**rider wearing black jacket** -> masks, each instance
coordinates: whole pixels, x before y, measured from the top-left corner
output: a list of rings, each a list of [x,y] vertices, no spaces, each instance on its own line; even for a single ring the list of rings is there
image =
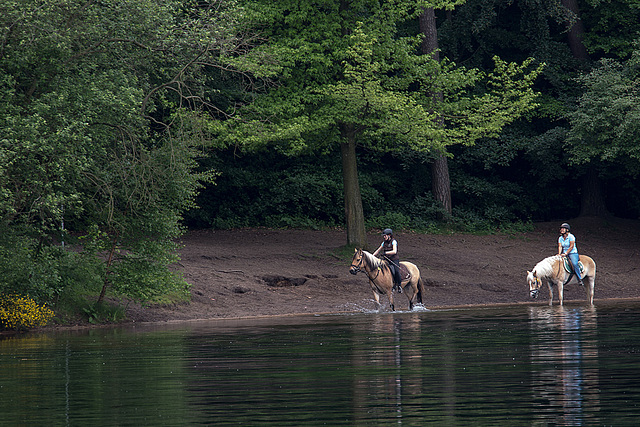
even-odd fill
[[[388,261],[394,280],[394,284],[393,289],[401,293],[402,291],[400,273],[400,269],[398,251],[398,245],[397,241],[393,236],[393,231],[389,228],[383,230],[383,241],[379,248],[372,255],[377,256],[379,252],[383,251],[383,256],[381,257]]]

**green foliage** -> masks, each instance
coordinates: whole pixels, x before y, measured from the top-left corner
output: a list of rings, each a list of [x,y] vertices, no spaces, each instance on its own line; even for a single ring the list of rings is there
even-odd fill
[[[156,2],[144,0],[93,2],[47,0],[42,2],[0,2],[0,167],[0,231],[11,234],[0,250],[4,275],[0,282],[0,288],[22,288],[43,301],[54,301],[69,292],[76,296],[88,289],[107,291],[145,301],[167,292],[185,294],[186,282],[168,269],[176,261],[174,240],[182,231],[180,224],[184,210],[191,208],[201,183],[211,181],[216,173],[195,171],[204,144],[203,127],[215,127],[206,116],[217,117],[243,89],[242,78],[229,78],[226,92],[218,89],[235,61],[259,69],[258,58],[240,59],[251,47],[234,0]],[[61,249],[60,239],[85,234],[84,246],[73,246],[74,252]],[[84,280],[74,285],[72,276]]]
[[[389,227],[396,229],[438,233],[451,227],[462,231],[497,230],[542,213],[547,205],[538,205],[530,200],[527,176],[517,182],[505,177],[492,176],[495,165],[487,164],[487,176],[478,173],[486,167],[480,162],[484,159],[483,144],[479,144],[472,150],[479,150],[477,158],[469,154],[457,156],[461,161],[452,163],[451,174],[454,197],[459,208],[450,217],[427,189],[431,186],[428,171],[422,163],[422,158],[364,155],[359,158],[361,190],[367,229],[378,229]],[[303,156],[293,158],[275,153],[250,153],[234,158],[231,152],[220,152],[216,167],[221,175],[215,186],[206,187],[198,200],[200,208],[192,210],[185,216],[189,226],[222,229],[249,227],[293,228],[320,228],[342,226],[343,207],[338,159],[331,153],[309,157]]]
[[[519,64],[506,62],[495,56],[493,69],[488,72],[460,67],[449,61],[438,63],[426,55],[417,55],[419,36],[399,36],[396,25],[416,15],[407,14],[403,5],[376,6],[354,1],[346,5],[342,14],[326,14],[324,8],[332,2],[304,2],[294,5],[282,2],[268,8],[269,13],[253,12],[269,25],[280,16],[287,16],[287,27],[273,26],[272,39],[261,49],[270,50],[275,57],[287,45],[287,57],[280,60],[287,67],[280,78],[281,85],[255,100],[243,113],[247,117],[271,117],[268,122],[252,120],[230,129],[226,138],[243,141],[249,147],[263,147],[266,143],[289,154],[320,150],[344,140],[344,129],[353,129],[359,144],[383,151],[397,151],[409,147],[423,151],[442,150],[446,145],[474,143],[479,137],[496,135],[504,125],[535,108],[536,93],[531,86],[544,67],[530,58]],[[367,4],[368,14],[352,16],[362,3]],[[434,103],[433,92],[443,92],[445,101]],[[447,125],[442,127],[437,118],[443,118]],[[260,1],[250,8],[265,7]],[[324,43],[316,42],[319,38],[326,39]]]
[[[32,299],[28,297],[15,294],[8,294],[0,293],[0,330],[5,329],[22,330],[45,326],[51,321],[54,316],[54,312],[45,305],[39,305]]]
[[[505,125],[534,109],[537,94],[532,87],[543,66],[530,58],[517,62],[506,62],[495,56],[493,70],[466,69],[448,61],[438,62],[429,55],[420,54],[421,35],[398,29],[409,21],[415,20],[424,7],[442,7],[451,10],[459,1],[382,3],[363,0],[336,2],[323,0],[268,2],[258,0],[244,2],[252,18],[265,28],[265,43],[259,50],[275,59],[282,68],[277,78],[278,85],[261,94],[239,111],[243,120],[229,121],[227,129],[220,129],[220,139],[229,142],[239,142],[252,150],[269,148],[292,156],[317,152],[337,152],[336,147],[341,147],[347,238],[351,244],[364,238],[364,209],[366,184],[360,184],[354,152],[357,147],[385,153],[400,153],[410,150],[433,153],[446,151],[447,145],[472,144],[480,138],[497,135]]]
[[[454,208],[452,220],[449,226],[451,230],[457,231],[484,234],[503,233],[516,233],[530,231],[534,230],[531,221],[523,221],[519,220],[511,221],[502,220],[501,216],[504,215],[505,210],[499,208],[492,212],[489,209],[482,213],[476,211],[457,208]],[[494,219],[488,216],[494,214]]]
[[[388,212],[380,216],[369,218],[366,223],[367,224],[367,228],[381,230],[385,228],[391,228],[395,230],[408,230],[412,229],[412,219],[404,214],[397,212]]]
[[[187,224],[196,227],[232,228],[252,226],[290,227],[308,227],[314,228],[339,225],[344,211],[341,194],[342,184],[336,159],[328,156],[303,156],[292,158],[273,152],[258,152],[238,156],[231,150],[218,152],[210,167],[214,167],[221,173],[215,185],[208,186],[199,197],[197,202],[200,208],[192,210],[186,215]]]
[[[630,59],[622,63],[611,59],[603,59],[596,68],[580,79],[587,91],[579,98],[576,110],[567,114],[572,126],[568,136],[573,161],[577,163],[587,163],[598,158],[605,162],[618,162],[626,166],[628,171],[638,175],[640,171],[640,147],[637,142],[637,137],[640,132],[640,95],[637,90],[640,79],[640,39],[636,44],[636,49]]]
[[[125,317],[125,311],[123,307],[119,305],[102,302],[97,302],[84,308],[83,311],[89,323],[93,324],[116,323],[122,321]]]
[[[579,181],[586,168],[595,168],[607,185],[605,197],[627,216],[637,218],[640,211],[639,175],[638,46],[632,43],[640,27],[636,0],[581,0],[581,17],[573,16],[557,1],[455,0],[399,2],[311,0],[109,1],[43,0],[39,2],[0,1],[0,293],[22,295],[61,307],[82,307],[80,299],[104,291],[145,302],[187,297],[188,284],[171,270],[185,210],[188,225],[222,228],[253,226],[321,228],[343,225],[345,212],[339,155],[342,143],[356,144],[360,191],[367,227],[438,231],[444,228],[478,232],[527,226],[529,220],[576,216],[579,211]],[[427,165],[437,150],[448,152],[454,213],[448,216],[429,193],[431,181]],[[441,63],[421,54],[416,18],[424,6],[448,10],[437,14]],[[566,25],[578,20],[586,26],[585,43],[596,64],[571,59],[566,37]],[[260,28],[259,38],[250,28]]]
[[[589,31],[585,34],[584,43],[592,55],[597,58],[606,57],[627,60],[632,54],[634,49],[630,41],[637,39],[640,29],[640,5],[637,0],[586,0],[588,7],[581,7],[581,17]]]
[[[0,235],[0,292],[9,293],[25,293],[39,302],[59,303],[61,299],[70,298],[74,293],[99,290],[103,269],[102,264],[99,260],[74,251],[66,250],[59,246],[45,244],[40,240],[27,238],[13,230],[5,229]]]

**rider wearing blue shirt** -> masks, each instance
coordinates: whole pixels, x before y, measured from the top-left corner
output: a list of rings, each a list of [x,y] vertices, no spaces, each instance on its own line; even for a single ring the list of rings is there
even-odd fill
[[[579,256],[577,248],[575,244],[576,240],[574,235],[570,233],[570,225],[567,223],[563,223],[560,228],[560,236],[558,240],[558,254],[562,257],[568,257],[572,265],[580,286],[584,286],[581,276],[579,265]]]

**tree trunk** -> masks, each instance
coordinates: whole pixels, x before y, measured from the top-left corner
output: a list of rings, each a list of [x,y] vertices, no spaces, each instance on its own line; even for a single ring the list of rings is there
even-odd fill
[[[605,205],[601,182],[596,171],[591,166],[582,179],[582,191],[580,216],[590,216],[605,217],[610,215]]]
[[[441,152],[431,165],[432,189],[432,193],[435,199],[440,202],[444,209],[450,214],[452,211],[452,207],[450,185],[450,179],[448,167],[448,158]],[[421,45],[421,52],[426,55],[431,55],[435,61],[439,61],[438,41],[435,12],[433,8],[425,8],[419,17],[419,25],[421,33],[425,36]],[[442,101],[444,95],[440,92],[430,94],[435,101]],[[442,126],[442,119],[437,119],[440,123]]]
[[[432,192],[435,199],[440,202],[445,210],[451,215],[452,210],[452,206],[450,186],[450,179],[448,167],[448,159],[444,154],[440,154],[433,162],[431,166],[432,180]]]
[[[585,61],[589,59],[588,53],[583,43],[584,31],[584,27],[580,17],[577,0],[562,0],[562,5],[573,13],[577,17],[577,21],[572,24],[568,29],[568,43],[574,58],[580,59]]]
[[[361,194],[359,184],[357,165],[356,151],[355,132],[352,125],[341,125],[342,140],[341,145],[341,149],[344,195],[345,219],[347,234],[347,244],[361,248],[366,248],[367,244],[365,223],[364,218]]]
[[[609,215],[604,198],[601,181],[595,169],[591,166],[582,179],[582,191],[580,216],[605,216]],[[574,57],[580,60],[586,61],[590,58],[583,42],[584,34],[584,27],[581,20],[577,0],[562,0],[562,5],[573,13],[577,17],[577,21],[572,24],[568,29],[567,41]]]
[[[434,60],[439,62],[439,50],[435,13],[433,8],[425,8],[419,16],[419,27],[420,31],[424,36],[421,46],[421,52],[426,55],[431,54]]]
[[[113,238],[111,243],[111,247],[109,251],[108,258],[106,264],[106,269],[102,288],[99,296],[95,304],[101,304],[104,300],[108,286],[110,285],[109,277],[111,273],[111,267],[117,247],[118,237],[119,239],[119,233],[116,233]]]

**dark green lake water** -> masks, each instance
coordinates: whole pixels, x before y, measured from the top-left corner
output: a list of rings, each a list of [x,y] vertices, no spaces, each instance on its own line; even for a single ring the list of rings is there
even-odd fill
[[[249,426],[354,425],[466,426],[487,425],[637,425],[640,414],[640,303],[587,306],[513,306],[485,309],[291,317],[245,321],[220,321],[48,333],[0,340],[0,424],[11,426],[67,426],[111,425],[124,426],[237,425]]]

